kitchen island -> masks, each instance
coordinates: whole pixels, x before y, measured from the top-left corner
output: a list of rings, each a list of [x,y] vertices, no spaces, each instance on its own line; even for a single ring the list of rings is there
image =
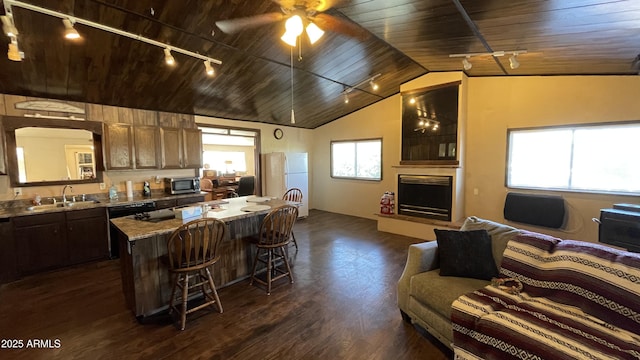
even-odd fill
[[[111,220],[118,230],[123,291],[128,305],[139,320],[168,308],[168,303],[171,292],[171,280],[168,268],[167,241],[172,232],[181,225],[195,219],[160,219],[149,216],[154,221],[145,221],[143,216],[130,216]],[[194,204],[192,206],[211,205],[212,209],[198,217],[218,218],[227,224],[227,232],[220,246],[221,259],[214,265],[213,277],[217,288],[222,288],[249,277],[255,250],[245,238],[258,233],[262,219],[272,208],[293,203],[277,199],[256,198],[255,196],[249,196]]]

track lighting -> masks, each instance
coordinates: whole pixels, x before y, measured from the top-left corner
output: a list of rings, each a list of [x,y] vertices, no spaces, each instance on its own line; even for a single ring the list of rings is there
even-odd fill
[[[171,65],[175,64],[175,60],[171,54],[171,50],[201,60],[220,65],[222,61],[187,50],[173,46],[135,34],[88,20],[75,17],[70,17],[70,15],[51,10],[16,0],[3,0],[4,8],[7,15],[2,16],[3,30],[12,40],[9,46],[9,56],[16,58],[15,54],[19,55],[21,60],[24,56],[19,49],[15,37],[8,34],[17,34],[17,30],[14,24],[11,7],[15,6],[62,19],[65,29],[65,37],[68,37],[67,33],[72,31],[79,36],[73,25],[77,23],[114,34],[162,48],[164,48],[165,57],[165,61]]]
[[[164,50],[165,57],[165,62],[169,65],[173,66],[175,64],[175,60],[171,53],[171,49],[168,47],[167,46]]]
[[[462,60],[463,68],[465,70],[470,70],[472,67],[473,66],[469,60],[470,57],[468,56]]]
[[[20,51],[18,45],[16,37],[12,37],[12,39],[8,46],[8,50],[7,55],[9,60],[16,61],[21,61],[24,56],[24,54]]]
[[[80,35],[74,27],[73,22],[66,18],[61,20],[65,26],[64,37],[67,39],[73,40],[81,38],[80,37]]]
[[[211,67],[211,62],[210,60],[206,60],[204,61],[205,71],[208,76],[213,76],[214,74],[214,70],[212,66]]]
[[[520,65],[519,61],[517,59],[517,54],[514,53],[509,59],[510,67],[512,69],[517,69]]]
[[[344,101],[346,105],[349,102],[348,95],[351,92],[355,89],[358,88],[367,83],[371,86],[372,90],[375,91],[379,89],[379,85],[373,81],[382,75],[379,73],[370,78],[364,80],[350,87],[345,87],[341,93],[343,96],[344,94]]]
[[[18,31],[14,24],[13,19],[11,16],[3,15],[4,16],[0,16],[3,26],[2,25],[3,30],[8,37],[15,37],[18,35]]]
[[[513,51],[499,51],[479,53],[450,54],[449,57],[452,58],[463,58],[462,63],[464,70],[470,70],[473,66],[469,59],[472,57],[479,57],[484,56],[486,57],[491,56],[495,58],[505,56],[505,54],[512,54],[509,59],[510,69],[516,69],[520,66],[520,62],[516,59],[518,55],[527,53],[527,50],[515,50]]]

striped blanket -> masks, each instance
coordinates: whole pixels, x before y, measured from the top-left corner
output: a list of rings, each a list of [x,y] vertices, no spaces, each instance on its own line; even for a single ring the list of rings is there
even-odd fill
[[[484,288],[462,296],[451,304],[455,359],[640,359],[640,255],[616,250],[596,244],[554,238],[536,233],[524,232],[508,243],[499,276],[518,279],[524,285],[521,293],[511,294],[490,285]]]

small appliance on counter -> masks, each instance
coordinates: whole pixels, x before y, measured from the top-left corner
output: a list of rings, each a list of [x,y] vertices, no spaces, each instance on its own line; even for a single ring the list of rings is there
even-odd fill
[[[191,177],[187,178],[165,178],[164,181],[165,193],[174,195],[179,194],[196,193],[200,192],[200,179],[197,177]]]

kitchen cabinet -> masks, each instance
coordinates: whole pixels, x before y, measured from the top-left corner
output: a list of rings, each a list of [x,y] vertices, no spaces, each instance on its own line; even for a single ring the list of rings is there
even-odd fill
[[[89,261],[101,259],[107,259],[109,255],[108,242],[108,222],[105,208],[96,208],[92,209],[73,211],[67,211],[66,216],[67,244],[69,256],[69,264],[76,264]]]
[[[64,229],[65,217],[64,213],[61,212],[57,213],[32,215],[17,217],[13,219],[14,229],[14,236],[16,248],[18,272],[22,275],[30,274],[45,270],[61,267],[66,264],[68,252],[66,245],[66,238]]]
[[[0,131],[0,175],[3,175],[7,174],[6,168],[6,164],[4,146],[5,143],[4,138],[4,131]]]
[[[182,129],[183,137],[183,168],[198,168],[202,167],[202,134],[201,130],[197,129],[188,129],[184,128],[186,129]]]
[[[204,201],[205,195],[194,195],[194,196],[179,198],[176,199],[176,206],[186,205]]]
[[[108,229],[106,209],[101,207],[88,209],[22,216],[13,218],[13,234],[17,264],[17,273],[21,276],[89,261],[108,258]]]
[[[155,169],[159,167],[158,157],[159,139],[159,128],[156,126],[134,126],[133,130],[134,138],[135,166],[136,169]]]
[[[133,128],[131,124],[116,123],[114,124],[105,124],[105,164],[107,170],[126,170],[133,169]]]
[[[188,168],[198,168],[202,167],[202,135],[200,129],[160,127],[161,169]]]
[[[168,199],[156,200],[155,202],[156,210],[171,208],[175,207],[176,205],[176,199],[172,198],[173,199]]]
[[[13,230],[10,218],[0,218],[0,284],[12,281],[18,279],[15,245],[13,234]]]
[[[182,168],[183,161],[182,152],[183,154],[181,132],[179,128],[174,128],[160,127],[161,153],[161,169],[173,169]]]

